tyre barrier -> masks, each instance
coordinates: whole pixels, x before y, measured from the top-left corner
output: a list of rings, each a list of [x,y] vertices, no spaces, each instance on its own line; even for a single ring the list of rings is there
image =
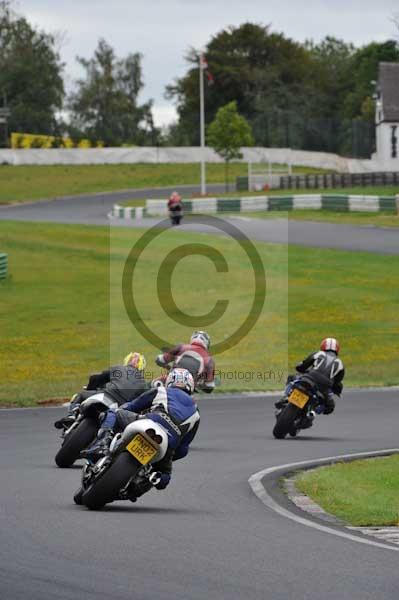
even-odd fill
[[[210,198],[183,200],[183,210],[185,214],[194,213],[212,213],[253,212],[255,217],[257,211],[288,211],[301,209],[324,210],[346,212],[368,212],[392,214],[399,214],[399,196],[346,195],[342,194],[308,194],[304,195],[261,196],[226,198]],[[115,219],[140,219],[150,216],[168,216],[167,200],[151,199],[146,201],[146,207],[129,207],[118,205],[114,205],[109,217]]]
[[[8,271],[8,255],[4,253],[0,253],[0,279],[4,279],[7,277]]]

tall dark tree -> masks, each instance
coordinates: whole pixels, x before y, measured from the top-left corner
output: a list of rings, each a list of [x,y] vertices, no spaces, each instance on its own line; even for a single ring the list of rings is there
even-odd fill
[[[264,108],[274,106],[276,99],[281,107],[286,106],[298,93],[304,80],[308,79],[310,59],[307,50],[297,43],[287,38],[282,34],[270,32],[269,27],[249,23],[245,23],[238,27],[230,27],[220,32],[212,38],[206,49],[206,58],[215,83],[206,89],[206,118],[208,123],[212,121],[218,109],[232,101],[236,101],[239,113],[250,120],[258,113],[260,105]],[[190,131],[191,143],[199,144],[199,84],[198,53],[192,48],[185,57],[191,67],[186,75],[167,88],[167,97],[177,100],[180,127],[186,134]]]
[[[343,102],[343,110],[346,117],[351,118],[359,117],[374,120],[374,116],[368,107],[376,86],[372,83],[378,79],[378,66],[380,62],[399,62],[399,44],[392,39],[382,43],[372,42],[358,49],[353,56],[352,87]]]
[[[5,98],[11,111],[11,116],[9,120],[9,130],[14,131],[41,134],[50,134],[57,133],[56,111],[61,108],[64,94],[64,89],[62,77],[62,65],[56,47],[56,41],[53,35],[34,29],[24,17],[16,15],[12,9],[12,1],[4,0],[0,2],[0,105]]]
[[[79,57],[77,59],[85,71],[85,78],[77,80],[76,90],[69,99],[72,125],[82,131],[90,138],[103,141],[106,145],[117,146],[126,143],[137,144],[156,143],[158,132],[154,126],[152,114],[152,101],[139,105],[138,96],[143,87],[141,60],[142,56],[138,53],[130,54],[125,59],[118,59],[113,49],[104,39],[100,39],[93,57],[89,60]]]

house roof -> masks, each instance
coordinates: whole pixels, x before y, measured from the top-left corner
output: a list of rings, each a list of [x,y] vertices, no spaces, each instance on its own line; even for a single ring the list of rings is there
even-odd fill
[[[387,121],[399,121],[399,63],[379,62],[379,68],[378,91],[382,97],[384,120]]]

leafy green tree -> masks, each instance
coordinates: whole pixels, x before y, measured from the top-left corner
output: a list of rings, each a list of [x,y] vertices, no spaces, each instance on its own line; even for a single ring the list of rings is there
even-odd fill
[[[69,99],[69,105],[71,112],[71,124],[74,129],[82,132],[92,140],[102,140],[107,146],[118,146],[124,144],[132,144],[141,145],[147,143],[156,144],[159,133],[153,124],[152,109],[152,101],[139,105],[138,96],[143,87],[143,83],[141,63],[142,56],[138,53],[130,54],[124,59],[117,59],[114,50],[104,39],[100,39],[93,58],[89,60],[79,57],[77,59],[85,71],[85,78],[77,81],[76,90]]]
[[[242,158],[241,147],[246,146],[253,146],[254,142],[251,128],[246,119],[238,114],[236,101],[232,101],[219,109],[214,120],[207,129],[207,139],[208,145],[214,149],[225,161],[225,182],[226,190],[228,190],[228,168],[231,160]]]
[[[0,105],[5,99],[11,111],[11,116],[9,120],[9,131],[43,134],[55,134],[58,130],[57,126],[56,113],[62,106],[64,91],[62,76],[62,65],[56,47],[56,41],[53,35],[34,29],[25,18],[14,13],[11,0],[2,0],[0,4]]]

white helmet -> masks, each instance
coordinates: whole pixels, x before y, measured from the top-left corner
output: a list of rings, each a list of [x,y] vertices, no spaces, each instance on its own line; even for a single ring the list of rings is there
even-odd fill
[[[195,386],[193,377],[190,372],[186,369],[180,368],[173,368],[169,373],[165,382],[166,388],[171,387],[177,387],[182,389],[188,393],[188,394],[192,394]]]
[[[192,343],[194,342],[201,345],[202,346],[207,350],[209,350],[210,344],[210,337],[208,333],[204,331],[194,331],[192,335],[190,341]]]

